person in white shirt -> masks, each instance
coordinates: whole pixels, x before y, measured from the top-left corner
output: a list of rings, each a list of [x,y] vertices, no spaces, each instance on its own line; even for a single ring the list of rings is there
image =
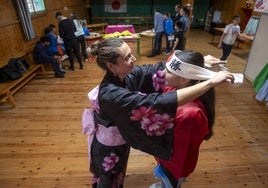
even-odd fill
[[[75,34],[74,32],[77,41],[78,47],[81,48],[82,55],[84,59],[84,61],[88,61],[88,59],[86,51],[86,43],[83,29],[81,21],[79,20],[77,15],[75,14],[77,13],[71,13],[71,18],[73,21],[76,29]]]
[[[222,35],[219,43],[218,48],[222,48],[222,56],[219,60],[226,61],[232,49],[234,43],[237,37],[239,37],[240,31],[240,26],[238,25],[240,22],[240,16],[237,16],[237,15],[233,17],[233,22],[225,27],[224,31]]]

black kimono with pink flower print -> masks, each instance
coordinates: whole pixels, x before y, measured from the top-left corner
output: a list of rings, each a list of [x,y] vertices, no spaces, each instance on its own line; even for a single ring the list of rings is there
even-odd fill
[[[117,127],[126,144],[118,146],[108,146],[101,144],[94,135],[91,150],[91,171],[94,175],[95,187],[103,187],[112,188],[123,187],[123,181],[125,174],[129,151],[129,146],[160,158],[167,160],[170,158],[173,146],[173,118],[175,115],[177,107],[177,95],[175,91],[163,94],[157,93],[153,85],[152,77],[157,71],[165,69],[165,63],[159,63],[154,65],[136,66],[131,74],[126,76],[124,82],[121,82],[119,78],[114,76],[111,72],[108,71],[99,87],[98,99],[99,105],[99,113],[95,112],[94,119],[96,123],[106,127]]]

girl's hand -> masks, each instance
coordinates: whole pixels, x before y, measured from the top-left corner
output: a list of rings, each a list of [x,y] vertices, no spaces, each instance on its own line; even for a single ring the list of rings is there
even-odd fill
[[[221,71],[217,73],[216,74],[213,78],[209,79],[209,80],[211,83],[212,84],[216,86],[217,85],[219,85],[225,82],[226,81],[233,83],[234,83],[234,77],[232,73],[225,71]]]

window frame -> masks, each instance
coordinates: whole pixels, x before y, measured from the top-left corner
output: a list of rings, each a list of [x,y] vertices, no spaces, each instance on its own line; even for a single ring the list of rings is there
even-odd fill
[[[36,11],[35,9],[36,7],[34,6],[35,2],[33,2],[37,0],[28,0],[27,1],[27,5],[28,5],[27,7],[31,16],[36,16],[41,15],[45,13],[46,13],[46,8],[45,1],[43,0],[38,0],[40,2],[44,5],[44,9],[42,10],[40,10]],[[30,11],[31,9],[29,5],[29,3],[30,3],[34,11],[32,12]]]

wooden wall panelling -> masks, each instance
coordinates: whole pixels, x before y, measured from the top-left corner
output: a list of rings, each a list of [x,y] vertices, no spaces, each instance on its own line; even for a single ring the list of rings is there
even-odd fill
[[[7,58],[8,59],[9,56],[11,56],[10,52],[9,47],[10,46],[6,45],[6,47],[1,47],[0,54],[0,62],[4,62]],[[5,33],[5,28],[0,28],[0,33],[3,33],[0,36],[0,44],[4,44],[8,44],[8,40]],[[2,67],[1,63],[0,66],[1,67]]]
[[[12,0],[0,0],[0,30],[1,34],[0,39],[0,67],[6,64],[9,58],[23,55],[31,50],[39,38],[40,36],[44,34],[44,27],[50,24],[58,25],[58,21],[55,17],[55,11],[61,11],[65,16],[69,17],[71,12],[77,12],[79,17],[82,19],[88,19],[88,14],[86,6],[85,1],[81,0],[46,0],[44,1],[46,8],[46,13],[39,15],[33,16],[32,19],[33,26],[36,34],[36,38],[30,41],[26,41],[23,31],[19,18],[16,7],[14,5]],[[67,10],[63,9],[67,6]]]

